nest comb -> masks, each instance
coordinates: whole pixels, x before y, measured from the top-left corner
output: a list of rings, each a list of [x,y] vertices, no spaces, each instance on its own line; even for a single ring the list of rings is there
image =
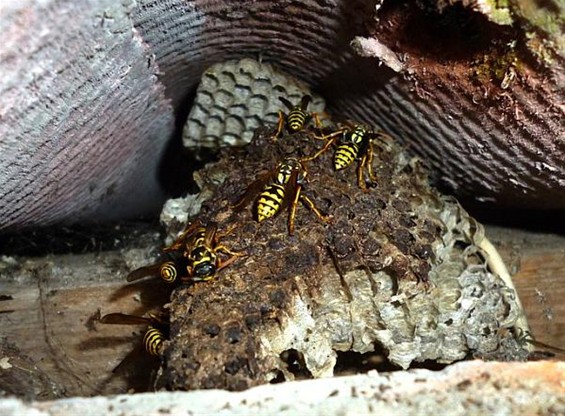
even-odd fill
[[[218,161],[198,172],[199,184],[207,196],[199,216],[202,221],[215,221],[222,230],[237,222],[238,230],[221,242],[234,250],[246,250],[249,256],[232,264],[211,282],[177,288],[171,300],[171,340],[167,342],[163,372],[159,382],[170,389],[221,388],[238,390],[270,381],[276,377],[295,378],[283,356],[291,351],[300,357],[304,371],[313,377],[324,377],[333,375],[339,351],[366,353],[382,348],[390,362],[403,368],[427,360],[449,363],[472,355],[493,358],[524,358],[526,351],[507,329],[517,326],[521,310],[516,295],[489,266],[489,255],[483,249],[483,229],[454,199],[440,194],[429,185],[426,173],[420,162],[407,156],[395,140],[388,140],[379,147],[373,167],[378,177],[378,185],[366,193],[357,188],[355,166],[335,173],[332,163],[333,152],[327,152],[309,166],[310,175],[303,189],[323,212],[331,214],[335,221],[327,227],[304,207],[299,207],[296,219],[296,236],[288,237],[284,215],[258,225],[249,210],[234,212],[229,204],[259,173],[271,169],[283,156],[313,154],[321,144],[306,133],[287,135],[275,142],[270,137],[270,129],[263,128],[258,131],[250,145],[242,149],[224,149]]]
[[[276,123],[278,119],[278,111],[282,105],[278,97],[283,97],[294,103],[299,103],[303,95],[311,95],[313,99],[309,107],[310,111],[322,112],[325,107],[325,102],[321,97],[312,93],[307,85],[275,69],[272,65],[245,58],[245,59],[223,62],[212,66],[205,71],[198,86],[195,99],[183,130],[183,144],[188,149],[209,148],[216,148],[228,146],[243,146],[250,142],[255,129],[263,125]]]

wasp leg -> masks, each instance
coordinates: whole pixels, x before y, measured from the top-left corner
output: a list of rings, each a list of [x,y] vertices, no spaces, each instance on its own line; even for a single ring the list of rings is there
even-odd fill
[[[316,159],[328,150],[333,143],[335,142],[336,138],[334,137],[330,139],[329,139],[325,145],[318,151],[313,155],[306,158],[304,158],[299,161],[304,162],[310,161]]]
[[[315,205],[313,201],[305,195],[303,193],[300,197],[300,198],[310,210],[314,212],[314,213],[321,221],[325,223],[329,223],[331,222],[331,218],[330,216],[326,216],[321,213]]]
[[[284,126],[285,118],[284,113],[281,111],[279,111],[279,119],[277,127],[277,131],[273,137],[273,140],[276,141],[279,137],[282,132]]]
[[[236,260],[242,255],[241,253],[237,253],[237,255],[233,255],[233,256],[223,261],[220,261],[216,270],[216,272],[218,272],[231,264]]]
[[[301,192],[301,186],[299,183],[296,188],[294,196],[290,204],[289,210],[288,225],[288,231],[291,236],[294,234],[294,223],[296,212],[297,207]]]
[[[229,255],[233,257],[243,257],[247,255],[247,253],[241,252],[235,252],[227,248],[226,246],[222,245],[217,245],[214,250],[217,252],[220,252]]]
[[[373,172],[372,168],[372,164],[374,153],[371,144],[370,144],[365,155],[362,158],[358,166],[357,171],[358,185],[363,191],[367,192],[367,186],[364,179],[364,168],[366,168],[369,176],[369,181],[372,185],[376,183],[377,179]]]
[[[335,137],[348,131],[348,129],[346,128],[341,128],[325,136],[322,136],[323,139],[329,139]]]
[[[367,187],[364,180],[363,170],[366,164],[367,159],[367,155],[365,154],[362,158],[358,165],[357,170],[357,179],[358,185],[363,191],[367,191]]]
[[[217,232],[215,236],[215,241],[219,241],[224,238],[228,236],[233,233],[238,226],[238,224],[231,224],[227,230],[220,233],[221,232]]]
[[[320,119],[319,114],[316,112],[312,112],[311,115],[312,119],[313,118],[316,130],[321,134],[323,134],[323,126]]]
[[[366,160],[367,169],[371,183],[375,183],[377,182],[377,178],[373,171],[372,165],[374,154],[372,143],[369,143],[369,146],[367,150],[367,162]]]
[[[313,155],[309,157],[301,159],[300,162],[305,162],[313,160],[317,158],[327,151],[332,144],[337,140],[337,136],[344,133],[347,129],[339,129],[327,135],[318,137],[319,136],[312,136],[315,138],[321,140],[327,140],[327,143],[317,152]]]
[[[322,124],[320,120],[320,118],[317,112],[313,112],[311,113],[313,120],[314,118],[315,125],[317,129],[321,130],[322,126]]]

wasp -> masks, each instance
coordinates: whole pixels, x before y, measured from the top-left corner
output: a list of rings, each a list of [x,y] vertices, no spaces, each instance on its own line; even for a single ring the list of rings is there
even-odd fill
[[[288,226],[289,236],[294,234],[294,221],[298,202],[301,201],[322,221],[327,223],[330,221],[329,217],[322,215],[315,205],[313,201],[304,194],[302,190],[307,175],[307,171],[303,163],[298,159],[290,157],[280,162],[274,169],[261,176],[249,185],[245,192],[234,205],[235,209],[241,209],[256,197],[256,202],[254,208],[254,213],[258,222],[261,222],[267,219],[275,216],[282,212],[285,208],[289,207]]]
[[[188,263],[187,259],[179,256],[180,257],[167,261],[139,268],[133,271],[127,276],[126,281],[131,282],[147,276],[158,275],[167,283],[174,283],[180,277],[181,280],[188,278],[181,276],[187,269]]]
[[[365,191],[367,187],[364,177],[363,171],[366,168],[370,183],[375,183],[377,179],[372,169],[372,163],[374,156],[373,141],[379,134],[375,132],[368,127],[360,124],[339,129],[334,132],[322,137],[327,141],[323,148],[312,156],[303,160],[309,161],[315,159],[330,148],[329,147],[339,140],[333,159],[334,167],[336,171],[342,170],[351,165],[354,160],[358,159],[357,176],[358,186]]]
[[[153,356],[160,356],[162,352],[163,343],[168,336],[169,326],[164,315],[149,313],[147,317],[123,314],[121,313],[110,313],[100,318],[100,322],[106,324],[135,325],[141,325],[146,324],[148,326],[143,338],[143,345],[147,353]]]
[[[283,97],[279,97],[279,100],[287,107],[289,111],[286,115],[281,111],[279,111],[279,119],[276,133],[274,137],[275,140],[279,138],[284,128],[286,127],[287,131],[292,134],[303,129],[308,122],[313,118],[317,128],[320,128],[321,124],[317,113],[313,112],[307,112],[307,108],[312,99],[308,94],[302,97],[300,104],[294,106],[290,101]]]
[[[222,234],[218,233],[218,226],[216,222],[211,222],[205,226],[199,221],[188,224],[186,228],[177,239],[174,243],[164,249],[165,252],[183,250],[183,256],[186,260],[186,265],[187,277],[183,280],[202,281],[206,281],[214,278],[216,273],[223,269],[237,259],[245,254],[232,251],[225,246],[219,243],[220,239],[230,234],[235,227]],[[230,256],[226,259],[221,259],[220,254]]]

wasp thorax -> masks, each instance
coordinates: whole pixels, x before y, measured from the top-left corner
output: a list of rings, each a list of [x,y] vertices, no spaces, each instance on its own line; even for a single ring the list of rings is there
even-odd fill
[[[356,144],[360,144],[364,139],[367,132],[366,128],[365,128],[361,126],[356,126],[349,134],[349,139],[345,138],[348,142]]]
[[[288,183],[290,179],[293,172],[298,169],[302,169],[302,165],[300,163],[297,159],[289,158],[282,162],[279,166],[278,171],[275,177],[277,184],[284,185]]]

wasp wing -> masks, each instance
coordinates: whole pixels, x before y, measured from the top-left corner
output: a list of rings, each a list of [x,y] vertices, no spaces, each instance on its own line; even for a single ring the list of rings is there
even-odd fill
[[[211,222],[206,225],[206,227],[204,237],[204,245],[207,247],[212,247],[213,245],[213,241],[216,234],[218,228],[218,224],[215,222]]]
[[[299,190],[299,186],[302,187],[302,181],[298,179],[301,172],[299,169],[295,169],[291,174],[290,178],[285,187],[284,197],[282,202],[281,207],[275,215],[276,216],[280,214],[284,209],[288,207],[292,204],[296,197],[296,195]]]
[[[300,107],[303,111],[306,111],[308,107],[308,106],[312,100],[312,97],[309,95],[304,95],[301,100]]]
[[[135,270],[129,273],[126,279],[128,283],[129,282],[135,281],[148,276],[158,276],[160,272],[161,263],[151,265],[142,267]]]
[[[287,99],[285,97],[279,96],[279,100],[290,110],[292,110],[294,107],[294,105]]]
[[[249,185],[244,193],[233,205],[234,209],[238,210],[238,211],[242,209],[256,197],[263,189],[272,178],[275,173],[277,168],[263,174],[257,179]]]
[[[163,252],[170,252],[177,251],[183,249],[187,239],[191,237],[198,228],[202,226],[202,222],[198,219],[193,222],[188,222],[183,231],[176,239],[172,244],[162,249]]]
[[[556,354],[562,357],[565,357],[565,349],[564,349],[554,346],[538,341],[531,339],[526,339],[526,341],[534,346],[547,350],[554,354]]]
[[[393,149],[394,139],[388,134],[381,130],[377,130],[372,132],[370,136],[373,143],[380,149],[390,153]]]
[[[154,319],[138,316],[119,313],[110,313],[100,318],[100,322],[106,324],[119,324],[128,325],[149,324],[153,323]]]
[[[136,392],[143,392],[152,391],[155,375],[158,370],[161,361],[156,357],[149,355],[142,344],[139,343],[113,368],[112,373],[115,375],[120,375],[128,380],[128,387]]]

